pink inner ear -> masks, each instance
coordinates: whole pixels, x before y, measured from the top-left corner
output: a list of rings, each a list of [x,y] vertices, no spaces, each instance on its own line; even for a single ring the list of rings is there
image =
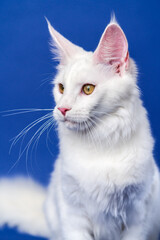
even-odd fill
[[[128,43],[126,38],[123,32],[117,23],[113,23],[108,25],[102,36],[98,46],[96,50],[95,51],[94,56],[96,63],[98,63],[111,64],[111,65],[115,64],[118,65],[116,66],[125,64],[128,60]]]

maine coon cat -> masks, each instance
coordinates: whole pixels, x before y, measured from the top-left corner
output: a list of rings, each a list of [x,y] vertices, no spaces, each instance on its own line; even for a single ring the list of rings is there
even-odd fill
[[[26,226],[20,227],[20,229],[29,229],[30,233],[47,236],[52,240],[157,240],[160,228],[160,193],[159,172],[153,157],[153,147],[154,143],[150,129],[146,111],[140,98],[140,92],[137,86],[137,69],[134,61],[130,58],[128,50],[128,43],[124,33],[118,23],[113,19],[106,28],[95,51],[88,52],[70,42],[61,35],[48,23],[49,31],[51,35],[53,44],[53,51],[59,61],[58,71],[54,81],[54,97],[56,104],[53,114],[58,123],[59,143],[59,156],[56,162],[49,187],[47,193],[39,187],[39,193],[30,200],[36,203],[32,209],[32,216],[32,222]],[[43,213],[39,214],[37,208],[39,200],[43,204],[45,193],[47,197],[44,210],[49,228],[44,225]],[[35,188],[30,182],[25,190],[19,185],[20,191],[26,191],[30,187],[35,195]],[[12,224],[21,226],[22,219]],[[10,222],[4,218],[1,222]],[[5,217],[5,202],[3,208]],[[5,189],[8,183],[4,182]],[[3,181],[0,185],[2,190]]]

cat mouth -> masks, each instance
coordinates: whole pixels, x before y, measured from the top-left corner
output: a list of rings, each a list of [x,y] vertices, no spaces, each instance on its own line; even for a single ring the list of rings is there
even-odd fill
[[[64,122],[65,126],[69,129],[72,130],[78,130],[79,128],[80,123],[73,120],[65,119]]]
[[[67,119],[63,119],[65,120],[63,121],[66,127],[71,130],[79,132],[87,132],[88,130],[89,129],[90,129],[92,124],[87,122],[88,121],[77,121],[69,119],[65,118]]]
[[[67,123],[74,124],[78,124],[78,122],[72,120],[66,119],[64,119],[64,122]]]

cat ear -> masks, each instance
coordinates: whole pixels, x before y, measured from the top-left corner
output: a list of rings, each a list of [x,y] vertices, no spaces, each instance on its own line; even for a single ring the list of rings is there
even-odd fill
[[[54,58],[61,62],[61,64],[65,64],[69,58],[70,58],[78,52],[81,48],[75,45],[68,40],[64,37],[52,27],[50,23],[47,18],[46,19],[48,26],[48,27],[52,40],[51,44],[53,48],[52,51],[55,55],[56,57]]]
[[[113,68],[114,66],[116,72],[122,74],[128,67],[129,57],[128,48],[128,44],[127,40],[123,31],[115,20],[112,21],[106,28],[101,38],[97,48],[94,53],[94,60],[97,64],[100,63],[109,65],[113,65]]]

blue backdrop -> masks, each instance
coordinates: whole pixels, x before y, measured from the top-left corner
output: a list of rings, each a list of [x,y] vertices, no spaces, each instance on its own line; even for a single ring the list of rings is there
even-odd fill
[[[94,50],[104,29],[109,21],[113,10],[128,39],[130,55],[136,60],[139,68],[139,85],[142,91],[142,97],[145,105],[149,113],[153,134],[156,140],[154,156],[159,165],[160,147],[160,131],[159,127],[160,117],[159,105],[160,99],[160,63],[159,59],[160,53],[160,20],[159,13],[160,1],[151,0],[153,1],[140,0],[130,1],[124,0],[48,0],[0,0],[0,111],[11,109],[30,108],[53,108],[54,104],[51,91],[52,89],[51,81],[55,73],[55,64],[51,59],[51,55],[49,51],[49,35],[46,22],[44,16],[46,16],[57,30],[73,42],[81,46],[87,50]],[[12,167],[18,159],[21,144],[18,142],[9,155],[10,144],[9,140],[19,133],[24,127],[39,117],[46,113],[42,112],[40,113],[30,113],[6,117],[0,116],[0,177],[21,174],[25,175],[29,174],[38,181],[45,185],[48,183],[53,164],[58,153],[58,143],[56,133],[53,129],[50,132],[47,144],[45,133],[41,138],[36,151],[31,149],[27,158],[24,153],[13,168]],[[0,232],[0,239],[29,239],[41,239],[32,237],[25,235],[17,234],[15,230],[10,230],[6,228]],[[32,132],[27,135],[22,148],[37,129],[36,126]]]

